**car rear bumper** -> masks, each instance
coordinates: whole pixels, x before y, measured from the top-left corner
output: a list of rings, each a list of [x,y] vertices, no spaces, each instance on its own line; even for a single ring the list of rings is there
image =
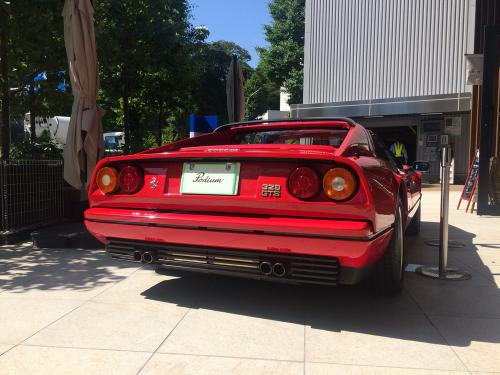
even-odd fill
[[[334,259],[343,274],[348,274],[350,269],[363,269],[369,267],[379,259],[385,250],[392,234],[392,229],[377,233],[373,233],[369,222],[343,220],[266,217],[227,216],[173,212],[165,213],[149,211],[118,209],[91,208],[85,212],[85,223],[89,231],[98,239],[107,245],[108,251],[116,257],[132,260],[134,251],[154,250],[156,263],[173,268],[191,268],[193,264],[181,263],[172,265],[173,253],[180,252],[192,260],[192,251],[196,253],[194,258],[202,254],[203,271],[218,273],[230,271],[210,265],[212,257],[222,252],[224,257],[237,253],[237,257],[250,258],[259,263],[269,258],[275,263],[284,257],[289,264],[295,256],[304,256],[311,260]],[[112,252],[121,246],[126,249],[124,257]],[[344,283],[353,283],[346,280],[341,280]],[[200,269],[200,262],[195,268]],[[165,253],[163,259],[160,253]]]
[[[138,262],[136,254],[152,254],[149,263],[159,266],[164,272],[179,271],[199,272],[287,283],[333,285],[340,284],[355,284],[362,280],[371,267],[356,268],[346,267],[340,267],[338,259],[334,257],[328,257],[240,250],[236,249],[200,247],[113,239],[106,245],[106,250],[113,258],[136,262]],[[267,264],[270,272],[263,272],[261,265]],[[282,267],[283,273],[279,274],[275,270],[276,265]]]

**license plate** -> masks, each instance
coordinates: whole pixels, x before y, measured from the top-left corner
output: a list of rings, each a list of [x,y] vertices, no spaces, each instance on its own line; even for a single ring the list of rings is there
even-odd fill
[[[181,194],[223,195],[238,195],[240,163],[228,162],[230,163],[208,163],[188,162],[183,164],[183,170],[181,182]]]

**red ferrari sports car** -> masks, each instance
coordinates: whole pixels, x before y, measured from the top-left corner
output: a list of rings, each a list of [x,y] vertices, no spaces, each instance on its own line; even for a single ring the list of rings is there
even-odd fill
[[[105,158],[97,166],[89,188],[89,208],[85,213],[85,222],[89,231],[106,246],[107,252],[115,258],[158,265],[163,268],[195,271],[295,283],[326,284],[355,284],[367,277],[382,291],[392,292],[400,290],[403,278],[405,233],[418,233],[420,225],[421,174],[408,166],[399,165],[376,135],[348,118],[332,118],[250,122],[225,125],[206,135],[180,141],[134,155]]]

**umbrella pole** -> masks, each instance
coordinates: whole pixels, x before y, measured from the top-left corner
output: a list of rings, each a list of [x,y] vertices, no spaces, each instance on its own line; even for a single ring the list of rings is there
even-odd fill
[[[237,65],[238,61],[237,57],[234,53],[232,57],[233,61],[232,65],[233,69],[233,95],[234,99],[233,103],[234,103],[233,107],[234,121],[237,122],[242,121],[239,117],[239,107],[240,105],[238,92],[239,94],[239,83],[237,78],[238,76],[238,72]]]

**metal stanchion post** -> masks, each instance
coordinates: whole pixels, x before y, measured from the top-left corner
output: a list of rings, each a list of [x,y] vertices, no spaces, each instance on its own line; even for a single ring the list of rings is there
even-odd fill
[[[448,268],[447,263],[448,263],[449,231],[448,225],[449,211],[449,184],[451,160],[451,151],[447,143],[447,137],[446,142],[442,145],[441,162],[441,195],[440,218],[439,258],[439,263],[438,267],[428,266],[419,267],[416,271],[419,274],[423,276],[445,280],[466,280],[471,278],[470,273],[453,268]]]
[[[441,191],[440,221],[440,235],[439,258],[439,278],[445,278],[448,256],[448,235],[449,233],[448,228],[449,206],[449,185],[450,159],[450,151],[449,147],[445,146],[442,148],[441,163],[441,170],[442,174]]]

